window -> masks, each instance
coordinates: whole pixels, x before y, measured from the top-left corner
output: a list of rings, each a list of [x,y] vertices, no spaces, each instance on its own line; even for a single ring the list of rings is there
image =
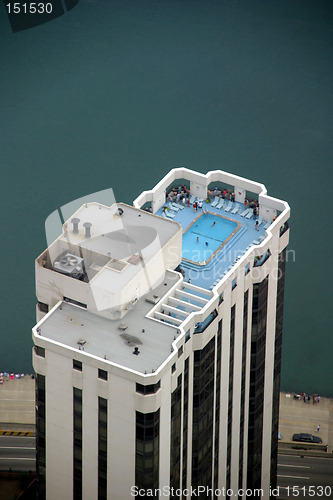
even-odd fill
[[[245,268],[245,277],[250,271],[250,263],[248,263]]]
[[[190,338],[190,330],[188,330],[185,334],[185,344]]]
[[[74,387],[73,390],[73,500],[82,500],[82,390]]]
[[[173,374],[176,370],[176,364],[174,363],[171,368],[171,373]]]
[[[224,300],[224,293],[222,292],[219,296],[219,306]]]
[[[180,486],[180,476],[181,454],[181,418],[182,384],[182,375],[179,375],[177,381],[177,387],[171,395],[171,418],[170,422],[171,426],[170,441],[170,486],[177,490]],[[179,498],[178,495],[171,495],[169,499],[174,499]]]
[[[156,384],[144,385],[137,383],[136,384],[136,392],[141,393],[139,394],[147,395],[155,393],[160,389],[161,385],[159,380]]]
[[[36,355],[40,356],[41,357],[45,358],[45,348],[41,347],[36,345],[34,348]]]
[[[213,448],[214,397],[215,393],[214,384],[215,360],[215,337],[213,337],[203,349],[194,351],[193,384],[193,404],[192,435],[192,455],[191,459],[192,469],[191,475],[193,488],[202,485],[212,486]]]
[[[108,446],[107,439],[107,424],[108,416],[107,405],[108,407],[107,400],[101,397],[98,397],[98,500],[107,500],[107,450]]]
[[[87,304],[82,303],[73,299],[67,297],[63,297],[64,302],[70,303],[81,307],[87,309]]]
[[[77,360],[73,359],[73,369],[80,371],[82,371],[82,362],[81,362]]]
[[[136,411],[136,435],[135,458],[135,485],[140,489],[142,488],[146,490],[158,488],[159,482],[159,448],[160,420],[159,415],[160,411],[159,408],[156,412],[144,414]]]
[[[108,377],[107,371],[100,369],[98,369],[98,378],[102,379],[103,380],[107,381]]]
[[[38,307],[41,312],[46,313],[48,312],[49,308],[48,304],[43,303],[38,301]]]
[[[183,353],[183,345],[179,347],[178,352],[178,359]]]
[[[237,278],[234,278],[232,281],[232,290],[234,290],[236,288],[237,284]]]

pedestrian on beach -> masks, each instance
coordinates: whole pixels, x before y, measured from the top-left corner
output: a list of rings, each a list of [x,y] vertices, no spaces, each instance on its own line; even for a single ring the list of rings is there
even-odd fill
[[[318,433],[320,430],[320,424],[318,424],[316,430]]]

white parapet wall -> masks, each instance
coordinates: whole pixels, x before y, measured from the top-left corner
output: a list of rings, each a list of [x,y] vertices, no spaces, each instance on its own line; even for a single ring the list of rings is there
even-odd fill
[[[178,179],[186,179],[190,184],[190,194],[202,199],[206,199],[208,186],[212,183],[217,182],[225,183],[232,186],[235,194],[235,201],[243,204],[247,195],[247,191],[258,194],[260,215],[263,219],[272,221],[277,215],[278,211],[289,215],[289,206],[286,202],[267,196],[267,190],[263,184],[220,170],[211,171],[206,174],[195,172],[184,167],[171,170],[152,190],[145,191],[138,197],[133,202],[134,207],[141,208],[146,202],[151,201],[153,212],[156,213],[165,203],[167,194],[167,190],[172,183]]]

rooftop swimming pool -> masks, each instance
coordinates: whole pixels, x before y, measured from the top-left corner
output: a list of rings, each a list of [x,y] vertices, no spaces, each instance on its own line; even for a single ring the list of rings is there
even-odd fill
[[[186,229],[183,235],[182,242],[182,258],[193,263],[204,265],[208,263],[211,259],[238,230],[241,224],[222,216],[206,212],[202,212],[194,220]]]

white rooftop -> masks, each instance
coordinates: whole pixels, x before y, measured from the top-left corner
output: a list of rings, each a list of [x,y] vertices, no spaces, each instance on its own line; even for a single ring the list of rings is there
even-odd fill
[[[174,326],[146,317],[147,314],[154,306],[143,298],[134,305],[133,310],[128,312],[124,318],[119,320],[109,320],[97,315],[93,314],[82,308],[68,303],[63,302],[54,309],[39,323],[38,327],[43,337],[79,351],[79,340],[85,341],[84,349],[79,352],[105,359],[111,362],[141,373],[151,373],[159,368],[171,353],[171,345],[178,333],[178,329]],[[153,291],[154,295],[163,297],[180,278],[178,274],[168,271],[162,283]],[[138,347],[140,352],[137,356],[133,354],[134,347]]]

